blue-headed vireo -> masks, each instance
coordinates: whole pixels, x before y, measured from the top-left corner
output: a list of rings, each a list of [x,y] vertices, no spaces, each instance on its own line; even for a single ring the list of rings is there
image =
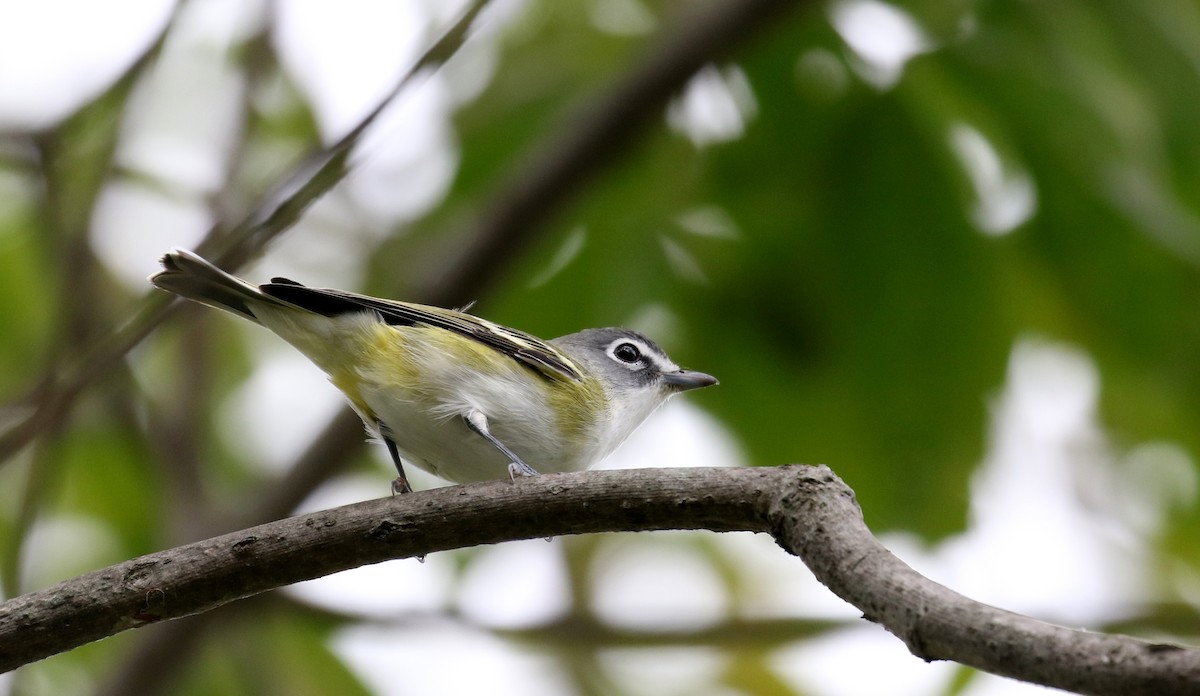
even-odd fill
[[[179,248],[162,257],[163,270],[149,278],[159,288],[254,321],[279,335],[322,369],[349,400],[371,434],[384,442],[400,476],[393,483],[394,492],[411,492],[402,460],[450,481],[463,483],[546,471],[575,471],[587,468],[610,454],[654,411],[675,393],[718,383],[711,375],[679,368],[652,340],[634,331],[617,328],[589,329],[546,341],[463,312],[328,289],[311,288],[281,277],[257,287],[230,275],[194,253]]]

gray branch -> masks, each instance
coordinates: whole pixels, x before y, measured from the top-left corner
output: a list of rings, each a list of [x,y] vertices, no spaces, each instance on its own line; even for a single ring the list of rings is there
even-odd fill
[[[791,466],[774,468],[631,470],[561,474],[440,489],[369,501],[281,520],[127,561],[0,604],[0,672],[133,628],[202,612],[273,588],[380,561],[512,540],[572,534],[679,529],[770,533],[784,550],[800,557],[823,584],[902,640],[916,656],[926,660],[950,660],[1011,678],[1089,694],[1200,694],[1200,650],[1056,626],[975,602],[919,575],[883,547],[866,527],[852,491],[826,467]]]

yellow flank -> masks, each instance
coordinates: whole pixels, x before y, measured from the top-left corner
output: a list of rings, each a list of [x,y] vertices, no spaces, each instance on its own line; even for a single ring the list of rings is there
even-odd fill
[[[595,432],[594,427],[604,407],[605,396],[603,388],[596,378],[587,375],[582,381],[562,380],[552,389],[548,391],[548,398],[552,412],[557,415],[558,426],[563,436],[571,439],[584,437],[590,434],[594,437],[599,434]]]

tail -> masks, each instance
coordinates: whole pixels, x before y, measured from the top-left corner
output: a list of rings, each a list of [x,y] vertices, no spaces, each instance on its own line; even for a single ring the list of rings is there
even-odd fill
[[[258,319],[252,310],[253,304],[269,303],[283,305],[287,304],[269,296],[256,287],[220,269],[205,259],[190,251],[176,248],[161,258],[163,270],[149,277],[149,281],[158,288],[212,307],[228,311],[258,323]]]

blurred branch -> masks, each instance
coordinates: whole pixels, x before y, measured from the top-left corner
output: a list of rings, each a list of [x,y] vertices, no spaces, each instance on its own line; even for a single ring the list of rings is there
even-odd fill
[[[58,255],[63,252],[70,229],[78,229],[77,236],[86,237],[86,222],[100,186],[94,179],[96,174],[107,170],[116,139],[117,119],[108,119],[104,126],[106,145],[93,127],[75,127],[79,121],[88,121],[95,111],[106,112],[113,109],[112,102],[123,102],[143,73],[153,63],[178,15],[177,7],[156,38],[111,87],[51,132],[42,134],[34,139],[45,178],[44,218],[56,231],[49,253]],[[58,427],[84,384],[107,372],[115,360],[106,361],[101,369],[92,371],[85,381],[61,379],[62,364],[69,355],[56,348],[44,368],[44,372],[27,396],[16,400],[21,406],[32,405],[29,415],[0,435],[0,466],[8,461],[39,434]],[[79,327],[72,328],[81,318],[74,308],[87,308],[89,303],[69,301],[76,279],[71,273],[84,261],[73,253],[67,258],[59,259],[65,273],[61,279],[62,305],[66,310],[59,338],[70,337]],[[73,129],[84,131],[83,137],[90,147],[104,150],[99,163],[89,167],[87,177],[64,176],[65,170],[75,170],[79,162],[63,162],[71,150],[63,141],[74,142],[80,139],[65,135]],[[68,193],[59,189],[77,177],[87,180]]]
[[[278,521],[127,561],[0,604],[0,670],[7,670],[131,628],[205,611],[281,586],[372,563],[504,541],[570,534],[676,529],[769,532],[784,550],[800,557],[821,582],[906,643],[911,653],[925,660],[946,659],[1008,677],[1087,694],[1143,694],[1196,693],[1200,688],[1200,650],[1060,627],[975,602],[924,577],[895,557],[869,533],[852,491],[826,467],[792,466],[775,468],[626,470],[561,474],[438,489],[359,503]]]
[[[810,4],[793,0],[722,0],[708,3],[684,3],[688,15],[655,42],[650,52],[638,60],[625,79],[578,107],[550,137],[532,147],[529,155],[517,163],[505,178],[505,185],[484,208],[468,245],[426,301],[440,306],[458,306],[482,297],[484,288],[526,248],[546,220],[597,174],[620,157],[661,118],[667,104],[701,68],[744,44],[783,12]]]
[[[691,646],[733,650],[772,650],[797,641],[815,638],[853,626],[852,622],[845,620],[795,618],[727,618],[699,629],[641,630],[614,627],[592,615],[572,614],[549,623],[518,629],[484,629],[502,637],[520,641],[525,645],[543,648],[558,648],[570,646],[588,649],[663,647]]]
[[[441,65],[463,44],[473,21],[489,0],[476,0],[456,23],[419,59],[375,109],[339,141],[315,155],[280,188],[280,192],[251,213],[239,224],[227,230],[218,225],[197,248],[224,266],[234,268],[252,258],[266,243],[292,226],[308,207],[343,178],[349,170],[349,154],[375,119],[414,78]],[[171,298],[160,293],[151,293],[131,321],[115,331],[72,366],[41,381],[49,387],[41,391],[33,413],[0,436],[0,465],[9,460],[40,433],[65,418],[79,393],[98,377],[104,375],[168,315]]]
[[[1157,603],[1141,606],[1129,612],[1125,618],[1110,622],[1103,627],[1108,632],[1134,633],[1148,635],[1163,633],[1179,636],[1191,636],[1200,641],[1200,609],[1194,604],[1181,601],[1175,602]]]
[[[169,392],[176,397],[170,402],[147,410],[145,425],[140,429],[157,468],[162,474],[164,483],[163,538],[169,543],[181,543],[217,533],[212,524],[213,514],[205,498],[202,471],[208,464],[203,458],[204,449],[202,436],[213,417],[207,411],[208,398],[213,378],[213,336],[210,331],[212,317],[200,316],[181,327],[183,338],[175,348],[178,352],[177,363],[187,368],[174,371],[167,379],[174,380]]]
[[[385,617],[376,619],[351,611],[342,611],[309,603],[290,594],[280,593],[255,596],[277,610],[321,620],[329,624],[367,626],[383,628],[402,626],[409,628],[454,626],[519,641],[528,647],[548,651],[561,648],[592,650],[615,648],[671,647],[688,646],[757,651],[771,650],[793,642],[821,637],[856,626],[858,618],[850,619],[748,617],[730,616],[698,628],[662,628],[643,629],[613,626],[587,610],[577,610],[552,620],[519,628],[507,628],[481,623],[456,608],[389,612]]]

